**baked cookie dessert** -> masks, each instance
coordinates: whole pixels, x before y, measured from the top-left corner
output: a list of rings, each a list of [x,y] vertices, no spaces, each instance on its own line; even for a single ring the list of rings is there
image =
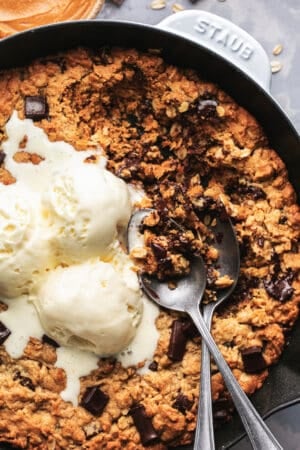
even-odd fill
[[[300,212],[285,166],[275,150],[270,148],[265,134],[255,119],[217,86],[201,79],[196,72],[167,65],[157,52],[142,53],[132,49],[104,48],[93,50],[80,48],[37,60],[28,66],[2,72],[0,78],[0,140],[1,144],[0,193],[1,272],[0,279],[1,312],[0,317],[0,441],[25,449],[162,449],[192,443],[198,402],[201,340],[190,321],[182,314],[158,309],[142,296],[136,284],[136,271],[140,270],[171,281],[188,272],[191,255],[201,254],[208,267],[208,290],[210,294],[232,280],[222,280],[214,266],[218,258],[206,221],[210,211],[228,215],[234,224],[240,246],[241,270],[237,287],[225,306],[215,314],[212,330],[214,338],[244,391],[249,395],[262,387],[271,365],[277,363],[284,348],[286,334],[298,317],[300,295],[299,271],[300,265],[299,244]],[[132,210],[143,207],[153,208],[154,212],[144,225],[144,247],[128,257],[122,238]],[[230,420],[233,408],[221,375],[212,364],[212,388],[216,423]],[[181,225],[180,230],[174,228],[171,218]]]

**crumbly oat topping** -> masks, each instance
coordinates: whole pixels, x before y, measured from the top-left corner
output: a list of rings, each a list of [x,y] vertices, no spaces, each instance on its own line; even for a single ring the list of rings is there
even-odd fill
[[[264,133],[253,117],[215,85],[200,79],[194,71],[169,66],[155,53],[143,54],[133,50],[102,48],[96,51],[78,49],[35,61],[27,67],[3,72],[0,77],[0,142],[5,140],[5,125],[14,110],[23,118],[25,97],[44,97],[47,101],[47,116],[34,122],[42,127],[52,141],[65,140],[81,151],[102,146],[108,158],[108,168],[124,180],[144,189],[148,198],[139,205],[153,208],[155,212],[144,225],[146,245],[145,252],[135,256],[146,271],[163,277],[184,274],[188,269],[190,255],[200,252],[208,263],[217,259],[208,229],[209,211],[222,205],[234,223],[241,251],[241,271],[237,288],[226,305],[215,315],[212,332],[217,343],[243,389],[248,395],[260,388],[268,375],[268,366],[277,362],[284,347],[286,331],[294,324],[299,312],[300,288],[299,276],[300,260],[299,249],[300,215],[294,190],[288,180],[286,168],[276,152],[270,148]],[[25,449],[141,449],[148,438],[147,449],[159,450],[192,442],[198,401],[201,340],[183,315],[162,310],[156,323],[160,338],[149,372],[141,374],[136,367],[124,368],[112,358],[99,360],[99,367],[81,380],[80,406],[76,407],[62,400],[59,394],[65,387],[66,377],[63,370],[55,367],[56,349],[49,341],[30,340],[21,358],[14,360],[0,346],[0,442],[7,442]],[[220,374],[213,364],[212,385],[216,423],[230,419],[232,405]],[[181,358],[172,358],[170,338],[176,327],[185,347]],[[38,155],[27,156],[25,137],[16,156],[17,160],[39,165]],[[87,391],[93,399],[100,397],[103,401],[100,414],[93,414],[96,405],[85,408]],[[15,181],[6,168],[4,156],[1,160],[0,179],[5,185]],[[144,419],[151,422],[151,436],[143,436],[138,427]],[[229,281],[211,272],[212,278],[223,284]],[[180,230],[173,226],[173,219],[181,226]]]

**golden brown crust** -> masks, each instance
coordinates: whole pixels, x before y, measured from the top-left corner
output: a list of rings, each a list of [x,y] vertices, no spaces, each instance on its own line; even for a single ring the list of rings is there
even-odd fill
[[[268,366],[277,362],[284,347],[285,333],[298,317],[300,294],[299,269],[300,265],[299,248],[300,212],[283,163],[275,151],[269,148],[266,138],[256,121],[215,85],[200,80],[194,72],[166,65],[159,56],[120,49],[92,51],[78,49],[32,63],[29,67],[4,73],[0,76],[0,139],[5,140],[4,126],[15,108],[24,118],[24,96],[29,95],[45,95],[48,105],[48,117],[36,122],[48,135],[52,141],[64,140],[80,150],[101,146],[108,155],[108,168],[125,180],[144,187],[149,197],[142,206],[154,207],[157,215],[147,229],[149,239],[169,249],[163,230],[156,234],[151,231],[163,215],[176,219],[188,229],[186,236],[191,251],[201,251],[207,260],[217,259],[213,247],[197,240],[197,231],[205,237],[207,233],[202,213],[208,200],[212,204],[221,200],[234,222],[242,253],[241,276],[235,292],[228,304],[215,315],[212,331],[216,341],[242,387],[249,394],[260,388],[268,374]],[[186,444],[192,441],[197,407],[201,341],[199,337],[188,339],[187,348],[182,361],[172,361],[167,355],[172,323],[183,316],[162,310],[156,323],[160,336],[154,357],[155,369],[141,376],[135,367],[126,369],[111,359],[99,360],[99,368],[81,380],[81,397],[87,387],[98,385],[110,398],[102,416],[94,417],[82,407],[74,407],[61,399],[59,392],[65,388],[65,373],[55,367],[56,355],[54,348],[35,339],[30,340],[21,359],[13,361],[1,346],[0,385],[0,440],[29,449],[143,449],[140,438],[129,411],[134,404],[143,404],[161,441],[147,448],[154,450],[163,450],[168,445]],[[261,348],[266,367],[255,373],[246,373],[242,352],[252,347]],[[221,376],[213,364],[212,384],[214,401],[229,399]],[[144,265],[155,272],[158,267],[158,260],[153,252],[147,254]],[[189,259],[173,252],[175,269],[184,270]],[[25,139],[16,158],[39,162],[27,156]],[[5,183],[13,182],[3,163],[0,172],[0,180]],[[283,296],[282,285],[290,289],[289,295]],[[186,407],[179,406],[183,395]],[[229,403],[227,419],[233,408]]]

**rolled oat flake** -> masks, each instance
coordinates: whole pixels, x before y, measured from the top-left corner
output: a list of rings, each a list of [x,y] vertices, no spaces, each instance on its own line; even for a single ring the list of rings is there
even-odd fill
[[[153,0],[150,6],[151,6],[151,9],[156,10],[164,9],[166,7],[166,3],[165,0]]]
[[[277,56],[282,53],[283,49],[283,46],[281,44],[277,44],[274,48],[272,52],[274,56]]]
[[[271,61],[271,69],[272,73],[276,73],[279,72],[282,68],[282,63],[281,63],[278,61]]]

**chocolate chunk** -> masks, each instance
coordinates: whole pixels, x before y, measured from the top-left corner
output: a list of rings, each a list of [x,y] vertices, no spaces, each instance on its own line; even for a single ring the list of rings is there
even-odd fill
[[[253,373],[260,372],[266,368],[267,366],[266,362],[262,354],[262,348],[258,346],[253,346],[248,348],[241,351],[242,358],[244,365],[244,369],[246,373]]]
[[[260,281],[258,278],[254,277],[249,278],[242,274],[239,278],[238,283],[234,292],[234,296],[238,299],[252,298],[252,289],[258,287],[260,283]]]
[[[137,116],[131,113],[127,114],[127,118],[126,116],[128,122],[129,122],[131,126],[135,127],[137,125],[138,121],[138,120]]]
[[[158,244],[154,242],[151,242],[151,248],[155,256],[158,260],[162,260],[166,258],[167,254],[167,250],[165,248]]]
[[[279,219],[278,223],[282,225],[286,223],[287,221],[287,217],[285,216],[281,216]]]
[[[187,320],[183,322],[183,331],[186,336],[191,339],[195,338],[195,337],[199,336],[199,332],[197,328],[194,323],[190,320]]]
[[[180,393],[177,397],[172,405],[172,407],[178,410],[183,414],[188,410],[190,410],[193,404],[193,401],[189,400],[188,397],[183,394]]]
[[[251,186],[253,185],[249,186],[248,187],[248,192],[247,190],[248,195],[252,196],[254,200],[263,199],[267,198],[266,197],[266,193],[260,188],[256,186]]]
[[[85,393],[84,393],[80,404],[83,407],[87,410],[92,414],[96,416],[100,416],[102,413],[109,400],[109,397],[103,392],[102,392],[98,386],[93,386],[95,387],[90,387],[86,389]]]
[[[47,115],[47,105],[46,98],[43,96],[26,96],[25,99],[25,117],[34,120],[40,120],[46,117]]]
[[[264,237],[261,236],[257,238],[257,242],[258,246],[262,248],[264,247],[264,243],[265,241]]]
[[[4,162],[6,155],[4,151],[0,150],[0,165]]]
[[[132,417],[135,425],[140,435],[141,442],[145,446],[154,444],[158,442],[159,437],[152,424],[151,419],[147,415],[144,407],[142,404],[138,404],[130,409],[129,413]]]
[[[11,333],[11,332],[0,320],[0,345],[4,343]]]
[[[231,181],[225,188],[225,193],[234,197],[235,198],[237,194],[238,196],[242,197],[246,196],[247,197],[255,200],[264,199],[266,198],[266,194],[264,190],[261,188],[257,186],[249,184],[240,184],[239,180],[235,180],[237,179]]]
[[[47,344],[55,348],[59,348],[60,346],[60,344],[59,344],[54,340],[45,334],[42,337],[42,342]]]
[[[290,278],[288,275],[286,278],[282,278],[274,280],[275,279],[268,281],[264,281],[264,285],[266,290],[269,295],[278,300],[283,302],[289,299],[290,299],[294,292],[294,288],[291,286],[290,282]]]
[[[22,375],[20,371],[16,371],[13,376],[13,380],[18,380],[22,386],[26,387],[31,390],[34,391],[35,391],[35,387],[31,379],[27,377]]]
[[[185,352],[187,340],[187,336],[184,331],[184,322],[180,320],[174,320],[172,324],[172,328],[171,333],[168,350],[167,354],[170,359],[174,361],[181,361],[183,358]]]
[[[204,119],[215,117],[216,117],[216,109],[217,105],[218,105],[216,101],[212,99],[200,99],[197,106],[197,110],[201,118]]]
[[[29,389],[33,391],[35,391],[35,387],[31,379],[27,377],[21,377],[20,382],[21,385],[28,388]]]
[[[149,367],[148,365],[149,370],[154,371],[154,372],[158,370],[158,363],[156,361],[152,361],[149,365]]]

